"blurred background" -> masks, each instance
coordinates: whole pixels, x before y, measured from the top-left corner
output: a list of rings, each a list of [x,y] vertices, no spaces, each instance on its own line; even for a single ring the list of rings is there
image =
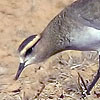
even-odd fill
[[[78,79],[78,72],[81,74],[85,81],[91,82],[98,68],[98,57],[96,52],[91,52],[69,51],[65,51],[60,53],[53,56],[49,59],[42,63],[36,65],[34,64],[26,68],[23,72],[20,77],[16,82],[14,79],[14,77],[18,68],[19,64],[19,58],[18,54],[17,49],[20,44],[24,39],[33,34],[40,34],[44,29],[50,21],[53,18],[65,7],[69,5],[76,0],[0,0],[0,100],[78,100],[81,98],[81,94],[78,84],[79,86]],[[99,100],[100,94],[99,95],[100,89],[100,81],[98,81],[98,82],[92,91],[91,95],[89,96],[88,96],[87,100]]]

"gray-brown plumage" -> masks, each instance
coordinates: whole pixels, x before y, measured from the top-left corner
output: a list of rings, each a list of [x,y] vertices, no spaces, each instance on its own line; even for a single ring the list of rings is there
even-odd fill
[[[19,69],[16,75],[15,79],[19,79],[18,78],[23,69],[28,65],[33,63],[37,63],[45,60],[51,56],[61,51],[66,50],[72,50],[91,51],[98,51],[100,55],[100,0],[78,0],[67,7],[63,10],[54,18],[53,18],[44,30],[40,35],[31,36],[20,45],[19,50],[20,60],[20,64]],[[100,76],[100,61],[99,62],[99,67],[98,72],[92,83],[88,88],[87,90],[87,94],[89,94],[89,93],[99,78]],[[100,60],[100,56],[99,55],[99,60]]]

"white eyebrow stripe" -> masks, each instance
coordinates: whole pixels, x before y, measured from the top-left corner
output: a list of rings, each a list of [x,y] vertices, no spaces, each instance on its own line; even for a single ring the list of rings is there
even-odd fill
[[[40,35],[37,35],[32,41],[28,43],[20,53],[20,55],[26,54],[24,53],[37,42],[41,37]]]

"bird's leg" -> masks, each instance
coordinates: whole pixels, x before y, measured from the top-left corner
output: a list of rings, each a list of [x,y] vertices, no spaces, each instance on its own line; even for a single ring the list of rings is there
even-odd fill
[[[90,92],[98,80],[100,76],[100,54],[99,57],[99,68],[96,75],[93,80],[92,82],[88,87],[86,93],[88,95],[90,95]]]
[[[84,80],[80,74],[79,72],[78,74],[78,86],[81,93],[82,94],[82,98],[86,97],[87,93],[86,95],[87,88]]]

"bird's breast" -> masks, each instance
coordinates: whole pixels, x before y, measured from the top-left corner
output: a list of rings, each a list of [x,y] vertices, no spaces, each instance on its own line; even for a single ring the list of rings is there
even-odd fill
[[[96,51],[100,50],[100,30],[96,29],[92,27],[84,27],[82,30],[78,31],[74,31],[72,32],[72,36],[70,37],[71,43],[70,44],[72,49],[82,50],[83,51],[87,51],[91,50]]]

